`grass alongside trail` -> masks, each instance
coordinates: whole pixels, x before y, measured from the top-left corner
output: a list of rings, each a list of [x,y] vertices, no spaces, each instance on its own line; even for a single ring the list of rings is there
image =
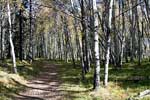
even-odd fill
[[[0,63],[0,65],[3,65],[3,67],[0,67],[0,100],[11,100],[10,97],[12,93],[16,93],[24,89],[24,87],[23,86],[18,84],[13,81],[14,80],[22,84],[26,84],[26,80],[31,79],[42,73],[42,66],[46,63],[53,64],[57,65],[58,69],[59,77],[61,81],[60,88],[62,90],[65,92],[65,100],[126,100],[131,96],[133,96],[140,92],[141,92],[147,89],[150,89],[150,79],[146,79],[150,76],[150,62],[143,62],[141,66],[137,66],[137,64],[132,64],[130,63],[124,64],[122,69],[120,70],[115,70],[111,67],[110,69],[109,67],[109,86],[106,88],[103,87],[103,83],[102,81],[104,77],[104,69],[102,66],[101,71],[101,86],[100,90],[96,93],[92,91],[93,79],[93,71],[89,72],[91,73],[86,74],[86,80],[82,81],[81,78],[81,68],[80,66],[76,66],[76,68],[73,68],[72,64],[70,63],[67,64],[61,61],[45,61],[40,59],[40,60],[35,61],[31,66],[28,62],[24,61],[23,62],[17,61],[17,66],[19,74],[19,75],[9,73],[12,71],[12,68],[10,67],[12,62],[9,60],[7,60],[2,63]],[[138,80],[133,79],[137,77],[142,77],[142,79]],[[150,98],[144,99],[141,100],[150,100]]]
[[[12,64],[11,60],[6,60],[2,62],[0,62],[0,100],[11,100],[13,99],[9,99],[16,93],[19,93],[21,91],[25,88],[24,85],[26,85],[27,81],[27,79],[31,79],[37,75],[38,75],[39,72],[42,71],[42,67],[43,63],[42,61],[36,61],[32,64],[27,63],[29,62],[24,61],[20,62],[22,61],[17,60],[17,64],[18,74],[12,74],[13,70],[12,68]]]
[[[130,97],[136,95],[137,95],[137,93],[141,92],[147,89],[150,89],[150,62],[143,62],[141,66],[137,66],[137,64],[133,64],[129,63],[125,64],[121,70],[115,70],[112,68],[109,69],[109,85],[107,88],[107,89],[103,87],[103,82],[101,82],[101,88],[98,93],[95,93],[91,91],[92,89],[93,79],[93,75],[92,71],[86,75],[86,80],[82,81],[81,78],[81,69],[78,65],[76,69],[73,68],[71,64],[67,64],[62,62],[57,62],[57,65],[60,66],[59,69],[60,77],[63,82],[63,83],[61,86],[61,88],[67,91],[69,99],[70,98],[74,98],[71,100],[125,100]],[[103,80],[104,76],[104,68],[101,68],[101,81]],[[150,100],[150,98],[144,98],[146,99],[141,99],[144,100]],[[134,80],[138,77],[141,78],[138,80]]]

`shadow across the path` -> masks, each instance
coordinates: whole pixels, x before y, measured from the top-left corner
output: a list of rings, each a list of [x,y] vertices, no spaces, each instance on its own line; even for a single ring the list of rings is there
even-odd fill
[[[25,85],[25,90],[17,94],[18,95],[13,98],[16,100],[61,100],[63,98],[64,94],[63,90],[60,90],[59,87],[61,83],[61,82],[58,77],[57,66],[53,64],[50,64],[47,62],[46,61],[44,66],[39,66],[42,67],[42,71],[41,71],[38,76],[37,74],[33,79],[29,80],[26,86]],[[38,65],[37,67],[39,67]]]

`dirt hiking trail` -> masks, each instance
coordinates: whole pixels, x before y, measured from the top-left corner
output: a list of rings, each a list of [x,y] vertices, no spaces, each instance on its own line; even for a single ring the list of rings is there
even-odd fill
[[[15,97],[15,100],[63,100],[63,96],[65,95],[64,93],[59,87],[61,83],[58,77],[58,72],[57,67],[60,67],[54,64],[51,64],[47,62],[46,63],[43,67],[43,69],[38,76],[38,77],[35,78],[31,80],[29,80],[28,84],[27,82],[27,86],[25,90],[25,91],[22,92],[17,95],[17,97]]]

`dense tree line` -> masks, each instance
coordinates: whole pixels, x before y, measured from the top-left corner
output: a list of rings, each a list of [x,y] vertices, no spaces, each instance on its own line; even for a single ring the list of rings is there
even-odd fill
[[[93,70],[94,68],[94,73],[93,78],[94,82],[94,89],[98,89],[100,85],[100,66],[104,66],[104,85],[107,86],[108,82],[108,74],[109,64],[113,64],[115,69],[121,69],[124,62],[133,62],[137,60],[139,65],[140,65],[143,59],[150,59],[150,35],[149,31],[150,27],[150,12],[149,8],[150,4],[149,0],[87,0],[55,0],[51,1],[45,0],[0,0],[0,59],[2,60],[12,58],[13,64],[14,72],[17,73],[16,62],[16,58],[20,60],[28,60],[31,62],[36,58],[45,58],[51,60],[63,60],[67,62],[71,61],[75,69],[77,61],[80,61],[82,72],[82,79],[85,80],[85,74]],[[93,69],[92,64],[95,64]]]

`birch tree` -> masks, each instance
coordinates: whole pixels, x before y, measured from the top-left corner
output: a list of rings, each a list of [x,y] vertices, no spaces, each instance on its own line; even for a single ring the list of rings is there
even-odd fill
[[[104,85],[107,86],[108,84],[108,72],[109,68],[107,67],[109,67],[110,53],[110,45],[111,39],[110,35],[112,26],[111,23],[112,25],[112,12],[113,4],[114,0],[111,0],[109,6],[109,18],[108,22],[109,20],[108,26],[107,35],[106,39],[107,37],[107,47],[106,52],[106,56],[105,60],[106,59],[104,71],[105,69],[105,71],[104,75],[105,73],[104,78]]]
[[[9,40],[11,48],[11,52],[13,63],[14,74],[15,73],[17,73],[16,63],[16,59],[15,54],[14,45],[12,39],[12,33],[11,28],[12,30],[11,19],[11,14],[10,7],[9,0],[7,0],[7,12],[8,16],[9,28]]]
[[[99,41],[98,26],[98,20],[97,7],[96,0],[92,0],[93,5],[93,9],[94,23],[94,30],[93,28],[94,32],[94,50],[95,60],[94,75],[94,89],[97,90],[98,90],[98,89],[100,86],[100,69],[99,54]]]

